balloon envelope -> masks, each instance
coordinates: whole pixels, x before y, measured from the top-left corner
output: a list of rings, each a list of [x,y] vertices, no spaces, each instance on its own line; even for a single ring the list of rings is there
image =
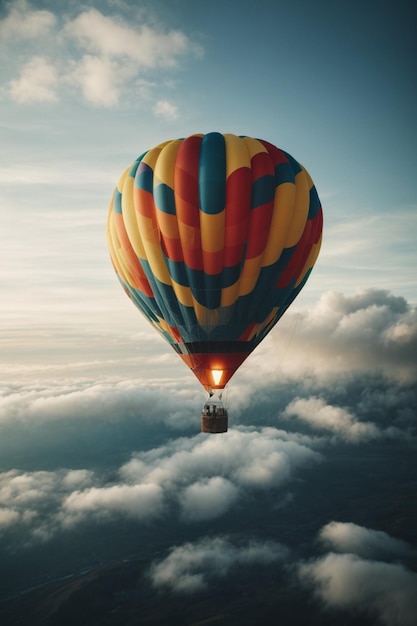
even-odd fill
[[[114,192],[108,215],[107,236],[111,259],[122,286],[135,305],[170,344],[207,390],[223,389],[237,369],[274,326],[306,283],[320,250],[323,219],[319,198],[308,172],[286,152],[263,140],[226,134],[210,133],[165,142],[144,153],[123,173]]]

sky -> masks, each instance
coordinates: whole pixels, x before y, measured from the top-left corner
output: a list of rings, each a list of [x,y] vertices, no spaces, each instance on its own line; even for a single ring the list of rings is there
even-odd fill
[[[311,599],[324,610],[368,610],[370,623],[412,625],[414,591],[417,585],[415,515],[407,494],[415,493],[417,345],[417,234],[415,10],[411,2],[252,1],[184,0],[65,2],[14,0],[0,3],[0,209],[1,213],[0,246],[0,549],[4,550],[5,572],[15,562],[6,596],[99,560],[141,553],[155,539],[150,530],[153,524],[163,533],[164,556],[152,562],[147,580],[170,593],[199,594],[217,584],[223,574],[244,567],[275,567],[296,582],[307,605]],[[218,439],[199,434],[199,416],[206,393],[165,342],[148,325],[122,291],[110,263],[105,237],[107,212],[118,177],[139,154],[165,140],[213,131],[263,138],[285,150],[305,166],[314,180],[324,210],[323,250],[306,286],[276,328],[234,376],[225,395],[230,411],[230,432]],[[340,503],[335,484],[322,510],[307,527],[297,526],[309,548],[302,554],[245,507],[263,502],[269,521],[278,513],[290,522],[308,497],[304,483],[318,496],[330,479],[325,466],[339,472],[337,449],[345,461],[343,480],[365,507],[359,511],[353,500]],[[130,527],[127,538],[111,556],[103,538],[93,557],[85,546],[97,527],[104,536],[121,520]],[[386,485],[362,479],[348,470],[350,458],[369,463],[369,477],[391,470]],[[42,571],[32,564],[53,545],[63,559],[46,561]],[[70,560],[64,546],[71,541],[78,546],[79,560]],[[129,544],[138,528],[146,539],[142,547]],[[245,538],[236,535],[236,516],[245,519]],[[175,533],[165,527],[174,518]]]

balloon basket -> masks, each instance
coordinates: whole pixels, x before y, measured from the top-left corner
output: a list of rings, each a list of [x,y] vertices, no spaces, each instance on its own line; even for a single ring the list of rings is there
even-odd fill
[[[203,414],[201,418],[201,431],[205,433],[209,433],[213,434],[218,433],[223,433],[227,432],[228,428],[228,417],[226,411],[226,415],[220,416],[207,416]]]
[[[218,433],[225,433],[228,429],[228,412],[218,397],[211,397],[204,406],[201,417],[201,431],[205,433],[209,433],[213,434]]]

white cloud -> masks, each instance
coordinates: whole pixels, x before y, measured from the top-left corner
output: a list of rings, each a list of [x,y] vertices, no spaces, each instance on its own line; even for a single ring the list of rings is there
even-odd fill
[[[67,77],[68,81],[79,87],[85,100],[94,106],[102,106],[107,108],[111,108],[119,103],[120,94],[123,83],[123,77],[119,72],[118,66],[112,59],[96,57],[98,56],[85,55],[76,65],[71,73]]]
[[[387,626],[414,626],[417,613],[417,574],[408,570],[403,565],[364,560],[352,554],[338,554],[330,553],[315,562],[301,564],[299,568],[300,580],[305,584],[312,587],[316,594],[327,607],[345,609],[359,610],[376,615]]]
[[[209,479],[198,481],[188,486],[184,491],[180,499],[182,511],[182,518],[186,521],[195,522],[217,518],[227,511],[234,503],[238,497],[238,488],[228,480],[220,476],[216,476]]]
[[[165,100],[161,100],[156,103],[154,108],[154,112],[156,116],[170,120],[175,120],[178,116],[178,111],[177,107],[173,104]]]
[[[36,507],[43,504],[55,490],[57,482],[57,477],[52,473],[44,471],[40,471],[31,473],[19,473],[16,469],[0,474],[0,504],[7,506],[12,506],[17,509],[19,507]]]
[[[56,102],[58,99],[57,89],[58,85],[58,75],[56,67],[47,58],[40,57],[33,57],[22,69],[18,78],[9,82],[9,87],[11,96],[17,103],[36,102]]]
[[[57,526],[56,515],[60,508],[62,501],[74,487],[93,483],[95,479],[93,472],[82,470],[58,470],[54,472],[43,471],[29,472],[21,472],[17,470],[11,470],[0,474],[0,527],[6,528],[18,528],[23,529],[33,537],[43,541],[48,540],[56,530]]]
[[[322,543],[326,546],[338,552],[347,553],[353,553],[360,557],[369,558],[377,558],[381,559],[406,557],[412,553],[412,549],[406,542],[392,537],[384,532],[366,528],[352,523],[345,523],[332,521],[321,529],[319,536]]]
[[[150,571],[150,578],[155,587],[170,587],[174,592],[191,593],[203,590],[207,587],[211,578],[224,578],[234,566],[260,566],[282,561],[288,556],[288,550],[280,544],[271,541],[267,542],[252,541],[242,546],[235,546],[228,538],[216,537],[212,539],[205,538],[195,543],[189,543],[173,548],[168,556],[163,560],[153,564]]]
[[[319,539],[323,545],[344,554],[329,553],[323,557],[316,560],[299,564],[298,571],[301,582],[311,588],[327,607],[359,611],[375,615],[387,626],[413,626],[417,612],[417,575],[398,562],[400,558],[412,556],[414,552],[408,544],[385,533],[354,524],[332,521],[320,530]],[[381,561],[391,560],[395,563],[387,563]]]
[[[0,531],[3,529],[13,525],[19,520],[19,512],[14,509],[6,508],[2,508],[0,511]]]
[[[314,428],[324,430],[334,434],[346,441],[355,443],[380,437],[382,433],[378,427],[371,423],[365,423],[357,421],[351,413],[343,408],[329,405],[322,399],[314,397],[307,399],[298,398],[289,403],[283,412],[283,416],[287,418],[297,417]]]
[[[160,516],[163,510],[163,492],[161,486],[149,484],[129,485],[120,484],[100,488],[94,487],[81,491],[76,491],[70,494],[64,501],[62,507],[62,522],[64,526],[70,526],[86,519],[110,519],[121,515],[139,521],[145,521]]]
[[[91,484],[94,478],[94,474],[92,471],[84,469],[80,469],[76,470],[68,470],[68,471],[63,478],[63,485],[70,490],[84,487]]]
[[[59,383],[52,381],[49,385],[34,383],[19,386],[12,384],[10,388],[5,387],[0,398],[0,424],[21,422],[42,423],[49,421],[70,420],[75,424],[78,420],[109,420],[114,423],[122,419],[142,420],[146,423],[164,423],[175,429],[184,429],[194,425],[199,428],[198,413],[201,409],[201,402],[199,390],[171,389],[168,381],[165,386],[158,381],[146,380],[116,380],[111,378],[98,383],[92,382],[88,379],[74,380],[65,380],[65,372],[77,367],[73,364],[62,368],[64,380]],[[157,360],[154,366],[151,359],[146,360],[148,373],[152,367],[161,368]],[[55,365],[49,369],[56,372],[61,368]],[[79,363],[79,369],[87,367],[88,363]],[[110,369],[115,369],[116,363],[111,361]],[[96,368],[98,363],[90,363],[90,367]]]
[[[269,487],[279,487],[287,483],[298,469],[319,461],[321,456],[306,446],[291,440],[285,440],[285,433],[272,428],[246,432],[231,430],[219,437],[209,437],[200,434],[193,438],[178,439],[160,448],[138,454],[129,462],[121,468],[121,474],[126,481],[133,482],[141,481],[152,482],[166,486],[186,483],[190,484],[215,477],[220,475],[239,488],[255,489]]]
[[[157,74],[166,70],[171,72],[179,67],[180,62],[191,56],[199,57],[201,49],[183,32],[145,23],[133,8],[123,7],[127,12],[124,18],[106,15],[93,8],[82,11],[74,18],[64,14],[60,20],[52,12],[32,9],[28,3],[18,1],[11,4],[9,13],[0,22],[0,32],[4,37],[6,52],[13,61],[8,67],[8,72],[13,75],[8,84],[9,96],[19,104],[34,102],[56,102],[69,92],[74,96],[74,86],[78,88],[84,100],[95,107],[116,107],[122,100],[129,103],[134,96],[136,105],[138,97],[150,99],[151,85],[158,82]],[[161,100],[156,104],[155,113],[168,119],[175,119],[178,114],[177,107],[165,100]],[[29,40],[33,43],[24,49],[21,44]],[[165,78],[160,75],[161,85]]]
[[[33,537],[46,541],[60,528],[71,529],[74,525],[87,521],[109,521],[118,517],[123,517],[143,522],[157,517],[163,512],[164,496],[162,488],[158,485],[146,484],[129,485],[121,484],[94,486],[99,480],[91,470],[58,470],[54,472],[21,472],[14,470],[0,474],[0,503],[3,507],[0,517],[0,526],[26,523]]]
[[[259,432],[253,431],[246,432],[232,431],[221,437],[210,437],[200,434],[192,438],[183,438],[135,455],[132,460],[120,468],[118,478],[109,483],[105,475],[100,475],[88,470],[58,470],[54,472],[21,472],[14,470],[0,474],[0,503],[6,510],[18,512],[17,522],[26,522],[26,531],[33,537],[45,541],[61,529],[70,530],[80,523],[99,522],[110,522],[116,519],[125,519],[143,522],[165,515],[180,521],[195,523],[213,520],[220,517],[236,506],[245,495],[260,489],[281,487],[287,484],[298,470],[320,460],[320,455],[296,441],[297,437],[269,428]],[[8,513],[6,520],[13,514]]]
[[[10,11],[8,15],[0,21],[0,38],[7,39],[30,39],[42,37],[48,34],[56,25],[56,18],[54,14],[46,10],[32,10],[29,4],[24,0],[15,0],[10,6]]]
[[[316,305],[306,310],[295,313],[289,310],[265,342],[251,359],[252,366],[248,372],[251,377],[256,376],[265,380],[273,376],[284,380],[297,379],[314,384],[318,381],[339,383],[341,376],[364,373],[377,372],[399,382],[409,383],[417,380],[417,309],[409,305],[404,298],[395,296],[386,290],[367,289],[350,296],[335,292],[325,292]],[[277,363],[272,369],[271,362]]]
[[[73,20],[66,25],[65,32],[71,39],[78,42],[80,47],[93,54],[108,58],[117,58],[134,61],[139,68],[170,67],[175,66],[181,56],[189,52],[191,43],[185,34],[179,31],[172,31],[164,32],[144,24],[134,27],[120,19],[112,18],[104,15],[95,9],[91,8],[83,12]]]

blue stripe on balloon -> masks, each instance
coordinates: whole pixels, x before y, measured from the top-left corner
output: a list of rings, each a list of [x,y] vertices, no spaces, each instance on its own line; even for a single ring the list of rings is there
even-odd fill
[[[220,274],[213,275],[201,273],[204,280],[203,284],[199,284],[197,287],[193,287],[193,295],[200,304],[210,309],[215,309],[220,306],[221,298],[221,289],[219,285]]]
[[[286,287],[278,288],[271,290],[271,298],[269,298],[269,303],[271,306],[270,310],[275,307],[279,307],[279,318],[284,312],[288,306],[288,302],[291,300],[294,287],[296,280],[294,277],[289,283]]]
[[[134,289],[130,287],[128,288],[129,294],[133,302],[139,307],[141,311],[146,317],[149,321],[154,322],[158,322],[158,317],[161,318],[162,316],[161,312],[158,307],[155,300],[144,295],[143,292]]]
[[[218,214],[224,210],[226,189],[226,159],[225,138],[219,133],[208,133],[202,139],[200,153],[198,181],[199,179],[199,201],[201,210],[206,213],[211,214]]]
[[[161,299],[166,312],[163,316],[166,322],[171,326],[188,328],[189,329],[194,327],[198,324],[193,307],[186,307],[179,302],[172,286],[161,282],[153,276],[151,286],[159,305]]]
[[[236,283],[240,275],[243,262],[238,265],[231,267],[225,267],[221,274],[213,275],[206,275],[203,270],[194,270],[190,268],[182,261],[173,261],[164,254],[164,259],[171,277],[178,284],[189,287],[197,301],[204,306],[208,306],[209,300],[205,292],[206,289],[211,289],[220,292],[222,288],[226,288]],[[220,299],[221,293],[219,295],[216,299]],[[218,286],[221,279],[221,287]]]
[[[129,176],[133,178],[135,177],[137,169],[141,161],[141,158],[144,156],[142,155],[142,156],[135,160],[131,166],[130,171],[129,169],[128,176]]]
[[[154,202],[156,207],[163,212],[168,214],[175,215],[176,211],[174,193],[173,189],[164,183],[160,183],[155,187],[153,191],[154,197]]]
[[[206,292],[206,279],[207,278],[203,270],[191,270],[183,261],[179,262],[172,261],[164,254],[164,259],[171,277],[175,282],[182,286],[189,287],[194,297],[199,304],[207,307],[209,301]]]
[[[290,163],[279,163],[275,168],[275,182],[276,186],[277,186],[283,183],[295,183],[295,178],[294,171]]]
[[[136,171],[135,179],[134,184],[135,187],[151,193],[153,192],[153,178],[154,174],[152,168],[146,164],[140,163]]]
[[[306,273],[303,279],[298,286],[293,288],[292,292],[286,302],[286,306],[285,310],[289,307],[298,295],[303,288],[309,277],[313,268],[310,268]],[[294,284],[296,280],[290,282],[290,283]]]
[[[176,324],[175,320],[178,318],[179,314],[178,302],[171,286],[165,285],[156,279],[150,268],[149,264],[146,260],[141,260],[141,264],[152,290],[156,302],[161,312],[161,316],[166,321],[168,325],[175,326]]]
[[[180,285],[185,286],[191,286],[190,284],[189,275],[190,271],[187,267],[183,261],[174,261],[169,258],[165,253],[164,256],[164,260],[166,265],[168,269],[169,274],[174,281]]]
[[[231,286],[236,283],[240,276],[244,262],[244,256],[241,261],[238,265],[228,267],[224,267],[221,276],[222,281],[221,286],[222,288],[226,288]]]
[[[309,210],[308,219],[314,218],[318,213],[321,205],[315,186],[313,186],[310,190],[310,203]]]
[[[274,198],[275,190],[276,185],[274,176],[270,175],[265,175],[258,179],[253,182],[252,187],[251,207],[254,208],[272,202]]]
[[[116,189],[114,195],[113,208],[115,213],[122,214],[122,195],[116,187]]]
[[[281,152],[283,153],[289,162],[295,175],[296,175],[303,170],[301,166],[291,155],[286,152],[282,150]]]
[[[281,274],[285,269],[295,249],[295,247],[284,249],[280,257],[274,264],[262,268],[259,275],[257,283],[251,293],[246,296],[247,300],[244,306],[244,311],[239,315],[245,315],[246,310],[246,319],[252,321],[259,323],[263,322],[272,309],[276,304],[273,294],[275,293],[275,287]]]

